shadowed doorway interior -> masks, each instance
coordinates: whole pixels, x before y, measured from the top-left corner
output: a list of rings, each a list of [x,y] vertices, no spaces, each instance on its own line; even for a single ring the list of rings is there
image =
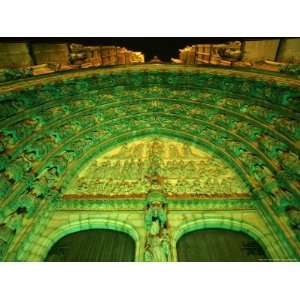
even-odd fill
[[[259,261],[267,259],[267,256],[262,247],[251,237],[244,233],[221,229],[207,229],[205,230],[200,230],[188,233],[180,238],[177,244],[178,261],[193,262],[236,262]]]
[[[135,242],[128,234],[112,230],[102,229],[94,229],[90,230],[85,230],[70,234],[62,238],[55,243],[50,250],[45,260],[46,261],[51,262],[125,262],[134,261],[135,255]]]

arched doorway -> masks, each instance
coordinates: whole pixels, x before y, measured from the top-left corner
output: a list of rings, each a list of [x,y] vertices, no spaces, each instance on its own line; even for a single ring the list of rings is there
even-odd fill
[[[267,259],[267,255],[259,243],[247,234],[230,230],[222,229],[207,229],[203,230],[199,230],[188,233],[182,236],[177,243],[177,249],[178,261],[203,262],[215,261],[216,262],[233,262],[262,261]]]
[[[134,261],[135,255],[135,242],[128,234],[114,230],[102,229],[93,229],[89,230],[85,230],[73,233],[63,237],[54,244],[49,251],[45,261],[56,261],[79,262],[121,262]]]
[[[86,230],[90,223],[89,215],[95,214],[95,221],[102,229],[105,224],[96,220],[100,217],[109,220],[115,218],[125,223],[129,220],[142,237],[137,239],[137,260],[142,258],[144,199],[149,191],[162,188],[168,199],[168,219],[174,221],[175,225],[170,222],[170,239],[173,228],[189,221],[202,219],[202,212],[213,215],[218,227],[223,225],[218,221],[224,218],[235,220],[231,213],[241,215],[239,228],[244,228],[244,219],[255,228],[253,237],[264,242],[265,248],[274,259],[299,257],[298,240],[285,209],[296,205],[299,198],[296,144],[298,133],[294,115],[299,90],[294,79],[230,70],[214,70],[204,67],[146,65],[142,66],[107,68],[53,75],[1,87],[1,116],[0,171],[1,223],[9,227],[11,216],[18,207],[26,207],[28,211],[17,230],[5,256],[4,260],[43,260],[52,244],[68,232],[60,228],[59,224],[74,232],[84,228],[71,225],[84,221]],[[248,218],[248,211],[258,211],[254,218]],[[174,241],[171,251],[176,259],[176,246]],[[137,218],[131,218],[134,210]]]

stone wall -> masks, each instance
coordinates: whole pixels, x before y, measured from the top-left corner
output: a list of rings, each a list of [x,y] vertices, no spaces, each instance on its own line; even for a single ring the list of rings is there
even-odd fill
[[[236,42],[231,42],[224,44],[199,44],[191,46],[188,46],[183,49],[179,49],[179,60],[172,59],[173,62],[187,64],[207,64],[229,66],[233,64],[231,63],[240,60],[241,52],[241,42],[235,41]]]
[[[300,38],[288,38],[286,39],[282,39],[278,55],[278,61],[283,62],[300,63]]]
[[[40,216],[35,219],[35,222],[27,222],[18,236],[13,242],[6,257],[5,261],[43,261],[46,257],[48,252],[56,241],[65,236],[72,233],[84,230],[97,229],[106,229],[115,230],[129,234],[135,241],[136,246],[135,261],[139,262],[144,261],[146,235],[144,221],[145,214],[143,210],[102,210],[94,207],[94,209],[89,208],[87,203],[86,208],[81,211],[77,209],[75,210],[41,211]],[[274,233],[267,223],[256,210],[230,210],[226,209],[220,210],[209,210],[202,204],[202,209],[194,210],[183,210],[169,211],[168,215],[169,225],[171,261],[178,261],[176,245],[181,236],[192,231],[208,228],[217,228],[243,232],[249,235],[257,241],[261,243],[268,254],[270,259],[290,259],[290,254],[288,248],[284,243],[281,238]]]
[[[86,46],[81,44],[53,43],[21,42],[17,43],[4,42],[0,44],[0,82],[4,82],[27,78],[33,76],[74,69],[126,64],[135,64],[144,63],[144,53],[129,50],[124,47],[94,45],[96,46]]]
[[[254,63],[255,62],[260,62],[266,60],[275,60],[280,40],[278,39],[271,39],[269,40],[245,41],[244,45],[244,51],[243,60],[245,61]]]
[[[141,52],[137,52],[129,50],[124,47],[110,46],[86,46],[79,44],[70,44],[71,53],[70,51],[71,63],[74,64],[80,65],[83,67],[96,66],[105,65],[103,66],[112,65],[126,64],[143,63],[144,61],[144,56]]]
[[[35,60],[36,65],[37,64],[54,63],[61,64],[68,64],[69,62],[69,52],[67,43],[33,43],[32,46],[33,55]]]
[[[10,68],[25,67],[29,66],[33,64],[32,59],[30,55],[29,50],[26,43],[11,43],[4,42],[0,43],[0,68]]]
[[[189,46],[179,50],[179,58],[172,58],[172,63],[193,64],[207,64],[229,66],[254,66],[263,69],[263,64],[268,67],[264,68],[271,71],[279,71],[275,66],[280,64],[265,63],[266,60],[285,63],[300,63],[300,38],[282,38],[280,39],[252,40],[241,42],[237,41],[224,44],[201,44]]]

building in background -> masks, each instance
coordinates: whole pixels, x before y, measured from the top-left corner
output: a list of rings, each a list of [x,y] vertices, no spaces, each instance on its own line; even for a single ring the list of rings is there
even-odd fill
[[[22,78],[38,75],[74,69],[95,67],[111,65],[134,64],[144,63],[144,57],[143,53],[129,50],[124,47],[110,46],[87,46],[80,44],[70,43],[34,43],[20,42],[16,43],[6,42],[0,42],[0,81],[11,80],[15,74],[15,78],[24,77]],[[8,75],[4,76],[6,72]]]
[[[252,67],[263,69],[267,69],[278,72],[280,65],[291,64],[299,64],[300,50],[300,38],[282,38],[280,39],[267,39],[236,41],[230,42],[223,44],[200,44],[189,46],[179,50],[179,58],[172,58],[173,63],[194,64],[198,65],[205,64],[225,66]]]

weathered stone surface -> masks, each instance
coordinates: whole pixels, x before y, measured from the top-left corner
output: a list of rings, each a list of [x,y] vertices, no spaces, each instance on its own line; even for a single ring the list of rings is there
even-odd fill
[[[186,68],[162,65],[158,66],[110,68],[89,72],[81,71],[61,76],[45,77],[22,83],[14,83],[0,87],[1,137],[0,183],[1,211],[19,205],[19,201],[34,203],[31,217],[40,211],[55,213],[62,207],[69,209],[123,210],[136,208],[142,215],[145,196],[149,190],[162,190],[178,210],[190,208],[212,210],[218,206],[234,211],[234,200],[238,209],[243,209],[242,201],[248,201],[251,209],[263,210],[263,214],[274,227],[274,232],[290,243],[289,254],[296,249],[293,241],[284,238],[289,235],[288,227],[280,227],[277,217],[283,214],[286,208],[299,202],[299,152],[297,135],[299,116],[298,96],[300,91],[298,80],[272,77],[273,81],[269,82],[270,77],[260,74],[253,78],[253,73],[197,68]],[[152,247],[164,240],[162,232],[158,239],[154,238]],[[143,228],[143,216],[139,227]]]
[[[18,43],[8,42],[3,42],[1,43],[0,44],[0,68],[14,68],[31,66],[33,64],[32,59],[30,55],[29,50],[26,43],[22,42]]]
[[[32,49],[36,64],[54,63],[61,64],[68,64],[69,62],[69,52],[68,45],[65,43],[33,43],[32,45]]]

